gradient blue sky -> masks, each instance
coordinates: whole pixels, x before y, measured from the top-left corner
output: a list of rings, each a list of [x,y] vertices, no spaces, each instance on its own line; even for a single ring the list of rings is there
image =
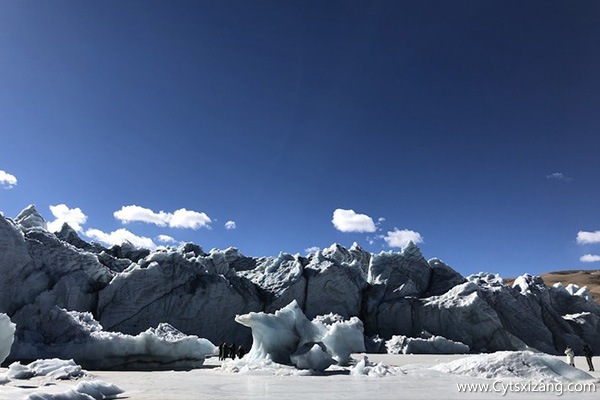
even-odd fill
[[[207,249],[234,246],[250,256],[303,252],[310,247],[326,247],[335,242],[348,246],[356,241],[369,251],[389,250],[388,232],[411,230],[423,240],[419,245],[427,258],[438,257],[465,274],[488,270],[506,276],[562,269],[598,268],[599,263],[580,262],[582,255],[600,255],[600,1],[391,1],[369,2],[339,1],[6,1],[0,2],[0,172],[0,210],[12,217],[33,202],[49,222],[55,218],[49,207],[63,204],[86,215],[80,233],[84,239],[91,228],[107,233],[123,229],[159,244],[158,235],[167,235],[178,241],[194,241]],[[336,208],[364,214],[362,229],[376,232],[341,232],[331,221]],[[163,227],[141,221],[124,223],[113,214],[130,204],[142,207]],[[205,222],[205,227],[180,228],[172,214],[183,207]],[[226,221],[234,221],[237,229],[225,229]]]

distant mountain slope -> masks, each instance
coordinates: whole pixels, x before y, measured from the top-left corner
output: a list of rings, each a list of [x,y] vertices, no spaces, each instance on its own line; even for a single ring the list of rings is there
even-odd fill
[[[552,285],[558,282],[562,282],[565,286],[570,283],[576,284],[581,287],[583,286],[587,286],[591,295],[596,302],[600,302],[600,270],[572,270],[568,271],[556,271],[541,275],[542,278],[547,285]]]
[[[571,283],[580,286],[580,287],[587,286],[591,295],[595,302],[600,303],[600,270],[566,270],[564,271],[555,271],[539,275],[541,276],[546,285],[551,286],[556,283],[560,282],[565,286]],[[512,285],[515,278],[510,278],[505,280],[506,283]]]

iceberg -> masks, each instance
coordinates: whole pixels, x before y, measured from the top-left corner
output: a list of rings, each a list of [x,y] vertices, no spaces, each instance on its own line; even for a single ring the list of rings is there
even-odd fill
[[[352,317],[346,320],[339,315],[330,313],[324,316],[318,316],[313,319],[313,323],[317,325],[320,331],[323,335],[321,339],[323,343],[330,351],[337,364],[345,366],[350,364],[350,354],[356,352],[362,352],[366,351],[365,346],[364,330],[362,321],[356,317]]]
[[[8,377],[12,379],[29,379],[36,376],[47,376],[51,378],[64,380],[83,376],[85,372],[80,365],[76,364],[73,360],[49,359],[43,359],[41,360],[37,360],[27,365],[23,365],[19,362],[15,362],[10,365],[7,374]]]
[[[36,393],[30,394],[27,398],[27,400],[105,400],[115,399],[120,394],[124,392],[123,390],[113,384],[98,380],[81,382],[69,391],[57,394],[45,393]]]
[[[244,359],[245,363],[260,363],[266,360],[281,364],[294,365],[300,368],[322,371],[334,363],[334,356],[338,364],[347,364],[352,352],[365,352],[363,336],[362,323],[357,319],[344,321],[339,317],[328,316],[335,320],[326,325],[320,318],[310,321],[305,315],[295,300],[273,314],[267,314],[263,312],[240,315],[235,318],[237,322],[252,329],[253,342],[252,347]]]
[[[336,362],[331,356],[327,350],[327,347],[321,342],[308,342],[299,347],[290,357],[291,363],[299,369],[308,369],[316,371],[323,371]]]
[[[88,313],[69,311],[55,307],[38,321],[38,329],[46,334],[47,343],[37,341],[37,332],[23,332],[24,336],[13,355],[16,359],[55,358],[65,358],[75,360],[85,368],[97,370],[117,370],[130,369],[143,370],[166,369],[189,369],[201,366],[207,356],[216,354],[217,349],[211,342],[193,335],[185,335],[169,324],[163,323],[154,328],[150,328],[137,335],[129,335],[117,332],[108,332]]]
[[[379,378],[384,377],[388,375],[393,375],[397,374],[398,370],[397,368],[388,366],[382,362],[375,364],[369,361],[368,356],[363,356],[363,358],[356,363],[350,370],[350,375],[355,376],[362,376],[375,377]]]
[[[462,354],[470,352],[470,348],[465,344],[447,339],[441,336],[434,336],[430,335],[425,337],[413,338],[402,335],[396,335],[386,342],[386,346],[388,354]]]
[[[0,363],[4,362],[10,353],[13,342],[14,341],[15,325],[6,314],[0,313]]]

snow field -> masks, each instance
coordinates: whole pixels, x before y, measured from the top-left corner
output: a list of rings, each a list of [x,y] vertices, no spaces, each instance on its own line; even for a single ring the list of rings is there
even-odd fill
[[[538,382],[542,379],[548,379],[543,369],[521,378],[485,378],[439,371],[451,364],[465,366],[462,372],[479,371],[485,363],[481,356],[504,359],[513,366],[531,361],[526,352],[515,352],[514,356],[497,354],[466,356],[458,355],[404,355],[382,354],[352,354],[358,368],[365,355],[369,360],[364,366],[382,365],[396,373],[378,377],[374,375],[351,376],[349,367],[333,366],[323,373],[312,373],[287,366],[275,365],[271,362],[266,362],[262,365],[240,367],[239,373],[232,373],[235,369],[229,361],[223,367],[216,357],[209,357],[202,368],[186,371],[95,371],[81,380],[100,380],[112,383],[124,391],[123,395],[130,400],[196,400],[200,398],[239,399],[299,399],[316,398],[339,399],[448,399],[452,400],[461,399],[597,399],[600,392],[598,385],[599,372],[592,373],[592,381],[561,381],[566,389],[567,382],[580,383],[592,382],[597,391],[580,393],[565,391],[560,397],[554,392],[507,392],[505,396],[496,392],[459,392],[458,385],[481,384],[491,385],[498,380],[505,385],[520,383]],[[14,380],[0,387],[0,400],[24,399],[33,392],[62,393],[74,388],[75,383],[68,381],[51,381],[46,377],[34,377],[26,381]],[[546,366],[553,366],[563,364],[563,357],[544,355]],[[576,356],[576,367],[586,368],[585,358]],[[0,376],[8,370],[1,368]],[[567,370],[578,372],[567,365]]]

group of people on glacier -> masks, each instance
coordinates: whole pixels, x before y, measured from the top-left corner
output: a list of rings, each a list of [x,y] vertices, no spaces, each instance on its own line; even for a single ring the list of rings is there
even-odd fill
[[[585,343],[583,346],[583,352],[586,358],[589,367],[589,371],[594,371],[594,367],[592,362],[593,352],[592,348],[589,344]],[[569,346],[567,346],[564,353],[567,357],[567,361],[569,365],[575,367],[574,358],[575,360],[575,353],[573,349]]]
[[[244,357],[245,353],[246,353],[243,345],[241,345],[236,349],[236,345],[233,343],[229,344],[223,341],[219,346],[219,360],[223,361],[228,358],[235,359],[236,356],[240,359]]]

